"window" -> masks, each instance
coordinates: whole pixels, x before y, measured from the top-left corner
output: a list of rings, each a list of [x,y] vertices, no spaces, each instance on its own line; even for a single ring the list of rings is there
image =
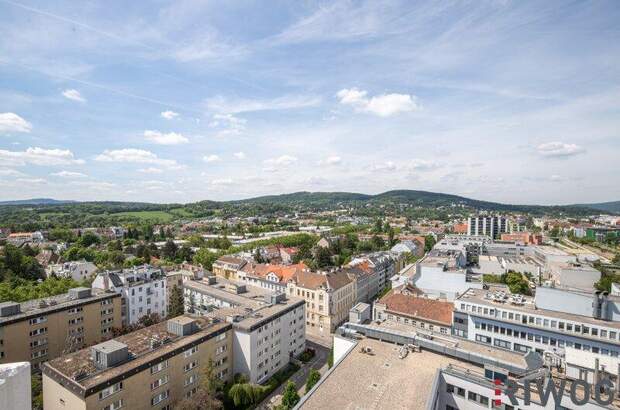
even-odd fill
[[[123,388],[123,382],[119,382],[99,392],[99,400],[102,400],[122,390]]]
[[[151,367],[151,374],[153,374],[157,373],[162,370],[168,367],[168,361],[166,360]]]
[[[454,393],[455,389],[455,386],[452,385],[448,383],[446,385],[446,389],[447,393]]]
[[[215,354],[218,355],[223,353],[227,351],[227,345],[223,345],[216,348],[216,350]],[[259,344],[261,344],[260,342]]]
[[[153,397],[152,396],[151,403],[153,406],[156,405],[169,397],[169,390],[166,390]]]
[[[43,327],[43,328],[36,329],[32,331],[30,331],[30,337],[35,336],[47,333],[48,328],[47,327]]]
[[[185,364],[184,368],[184,372],[186,372],[197,367],[197,363],[196,361],[192,361],[192,362]]]
[[[70,309],[66,312],[69,314],[73,314],[84,311],[83,310],[83,307],[78,307]]]
[[[500,339],[495,338],[497,339],[494,339],[494,345],[498,347],[506,349],[510,349],[511,347],[511,343]]]
[[[151,390],[153,390],[169,382],[169,377],[168,375],[164,375],[164,376],[156,380],[151,383]]]
[[[32,352],[31,355],[31,359],[35,359],[41,357],[46,356],[48,352],[47,349],[41,349],[43,350]]]
[[[198,346],[195,346],[190,349],[189,349],[184,352],[184,356],[185,358],[189,357],[194,354],[197,353],[198,349]]]
[[[103,408],[102,410],[115,410],[119,409],[123,407],[123,399],[120,399],[104,407]]]
[[[217,341],[215,342],[219,341],[223,341],[222,340],[226,339],[227,335],[226,333],[221,333],[223,334],[218,335],[215,340]]]
[[[39,316],[41,317],[34,318],[29,320],[29,324],[32,325],[33,325],[46,322],[47,321],[47,317],[45,316]]]
[[[491,344],[491,337],[486,336],[482,335],[476,335],[476,341],[481,342],[487,344]]]
[[[185,379],[184,384],[185,387],[190,385],[196,382],[198,378],[198,377],[196,374],[192,374],[191,376]]]

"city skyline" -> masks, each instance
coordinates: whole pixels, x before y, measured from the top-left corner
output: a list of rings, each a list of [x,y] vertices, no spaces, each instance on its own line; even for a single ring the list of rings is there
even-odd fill
[[[481,2],[472,3],[390,2],[277,3],[270,9],[257,2],[217,4],[191,1],[145,5],[50,3],[0,0],[0,200],[46,197],[68,200],[119,200],[149,202],[192,202],[205,199],[226,200],[300,191],[342,191],[374,194],[397,188],[449,193],[494,202],[547,205],[612,201],[620,199],[617,158],[620,153],[618,104],[620,100],[618,21],[620,9],[614,2],[589,3]]]

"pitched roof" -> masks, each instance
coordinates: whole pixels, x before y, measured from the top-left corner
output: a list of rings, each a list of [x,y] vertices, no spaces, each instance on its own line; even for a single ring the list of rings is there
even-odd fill
[[[279,279],[280,283],[285,283],[297,273],[301,271],[308,270],[308,267],[303,263],[289,265],[269,264],[261,264],[247,263],[241,270],[253,276],[264,278],[270,273],[274,273]]]
[[[387,310],[399,314],[403,314],[407,316],[431,321],[448,326],[452,325],[452,320],[453,304],[449,302],[426,298],[420,296],[419,290],[410,286],[404,285],[403,286],[393,289],[380,299],[377,303],[385,305]]]
[[[216,262],[232,264],[240,265],[245,264],[246,261],[244,259],[232,256],[220,256],[222,257],[218,258]]]

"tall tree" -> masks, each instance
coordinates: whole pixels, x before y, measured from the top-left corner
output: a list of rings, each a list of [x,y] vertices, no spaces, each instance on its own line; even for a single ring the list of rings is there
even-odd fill
[[[162,249],[162,256],[167,259],[171,260],[175,258],[178,248],[176,244],[171,240],[167,240],[165,244]]]
[[[291,409],[298,403],[300,399],[295,383],[291,381],[289,381],[286,386],[283,393],[282,399],[282,403],[283,407],[287,409]]]
[[[321,377],[320,373],[315,369],[312,369],[310,372],[306,382],[306,391],[305,389],[306,394],[313,388],[320,379]]]
[[[184,314],[184,297],[182,289],[178,286],[174,285],[170,292],[170,303],[168,309],[168,314],[169,318],[173,318]]]

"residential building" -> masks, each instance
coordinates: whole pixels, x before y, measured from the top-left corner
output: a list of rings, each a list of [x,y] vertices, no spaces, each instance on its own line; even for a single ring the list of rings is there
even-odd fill
[[[522,353],[534,351],[558,361],[562,361],[567,347],[614,357],[618,357],[620,348],[620,297],[571,289],[548,287],[537,287],[535,298],[519,295],[511,295],[504,290],[492,287],[488,289],[471,289],[454,301],[454,334],[472,341]]]
[[[484,235],[496,239],[500,238],[501,234],[509,232],[509,227],[508,220],[502,216],[498,216],[478,215],[469,217],[467,222],[468,224],[467,235]]]
[[[373,289],[369,289],[369,295],[373,295],[382,291],[388,283],[390,278],[404,266],[404,258],[401,259],[397,254],[393,254],[390,252],[375,252],[364,255],[360,255],[351,260],[348,266],[359,266],[363,269],[371,270],[377,277],[377,284],[378,288],[375,294]]]
[[[516,242],[526,244],[542,245],[542,234],[535,234],[528,232],[514,232],[512,233],[502,233],[500,237],[501,241]]]
[[[122,295],[122,321],[124,326],[136,324],[144,316],[151,314],[156,314],[163,318],[167,316],[167,282],[166,277],[162,270],[148,265],[144,265],[118,271],[109,271],[98,273],[92,284],[92,289],[100,289],[113,291]]]
[[[75,288],[64,294],[20,303],[8,302],[0,303],[0,364],[22,361],[30,361],[34,370],[38,370],[42,362],[61,356],[67,353],[112,337],[112,328],[121,328],[121,298],[118,294],[83,288]]]
[[[238,271],[242,269],[247,262],[245,259],[233,256],[222,256],[212,264],[212,271],[216,276],[220,276],[226,279],[233,280],[238,280]]]
[[[8,409],[31,410],[31,367],[29,362],[16,362],[7,364],[0,364],[0,409]]]
[[[55,264],[60,264],[62,261],[60,255],[51,250],[47,249],[43,249],[34,257],[39,263],[42,267],[47,268],[48,265]]]
[[[409,240],[405,240],[398,243],[391,248],[390,251],[399,254],[407,254],[412,255],[418,257],[423,255],[424,251],[423,247],[417,241]]]
[[[189,281],[184,284],[186,311],[232,323],[233,329],[233,373],[245,374],[252,383],[262,383],[269,379],[272,375],[286,366],[292,357],[296,357],[305,350],[305,305],[303,300],[281,293],[276,293],[241,283],[229,281],[221,277],[210,276],[200,281]]]
[[[130,409],[134,410],[159,409],[171,410],[175,403],[195,393],[200,385],[201,372],[210,361],[215,368],[216,376],[225,382],[232,380],[233,374],[231,353],[233,349],[232,325],[203,318],[181,316],[133,332],[45,363],[43,367],[43,402],[45,410],[59,410],[72,409],[95,410]]]
[[[365,302],[369,302],[378,294],[378,283],[379,275],[371,269],[367,263],[361,263],[357,265],[344,267],[339,271],[346,273],[350,278],[356,282],[355,286],[356,290],[355,303]]]
[[[283,264],[292,264],[298,252],[298,249],[294,247],[280,247],[279,250],[280,256]]]
[[[374,309],[373,314],[374,320],[386,320],[390,322],[398,323],[432,333],[447,334],[451,334],[452,321],[453,303],[424,297],[423,292],[410,285],[405,285],[391,290],[374,304]]]
[[[412,284],[416,273],[416,263],[411,264],[407,265],[396,274],[391,277],[390,280],[391,284],[391,288],[393,289],[400,286],[408,284]]]
[[[309,334],[328,335],[336,329],[338,325],[347,319],[351,308],[356,302],[357,295],[356,286],[356,281],[350,278],[346,272],[340,271],[329,273],[303,272],[296,273],[287,283],[287,294],[291,297],[299,297],[305,300],[306,330]]]
[[[84,260],[79,261],[66,262],[61,264],[56,264],[48,265],[45,271],[47,277],[54,276],[61,278],[71,278],[78,282],[91,277],[98,269],[94,263]]]
[[[180,268],[172,271],[166,272],[166,305],[170,306],[170,296],[172,289],[176,286],[183,292],[183,284],[190,280],[201,280],[204,276],[204,269],[188,264],[182,264]]]
[[[287,265],[275,264],[266,264],[246,263],[241,270],[237,272],[237,277],[240,282],[272,291],[285,294],[288,280],[298,272],[303,271],[309,271],[309,268],[303,263]]]

